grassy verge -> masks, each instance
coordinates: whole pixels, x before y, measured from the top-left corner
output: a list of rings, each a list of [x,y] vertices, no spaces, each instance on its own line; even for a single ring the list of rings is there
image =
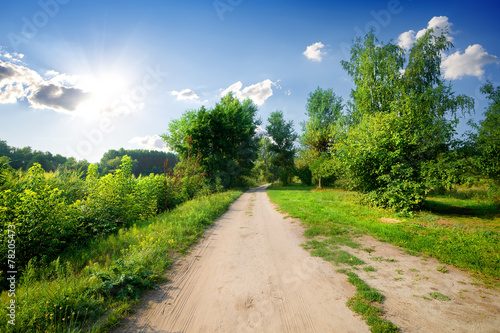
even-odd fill
[[[355,193],[336,189],[323,190],[315,190],[311,187],[299,186],[285,187],[271,187],[269,193],[271,200],[278,204],[281,209],[294,217],[301,219],[310,229],[305,234],[310,236],[319,235],[325,236],[348,237],[361,234],[369,234],[381,240],[406,248],[409,253],[416,254],[422,253],[433,257],[444,263],[474,272],[491,286],[499,287],[500,270],[500,214],[492,202],[477,200],[466,200],[441,196],[432,197],[428,200],[426,210],[411,217],[401,217],[391,211],[359,205]]]
[[[231,203],[241,195],[242,191],[231,191],[199,198],[185,203],[173,210],[104,239],[95,242],[84,248],[74,250],[42,269],[36,269],[31,266],[26,267],[22,280],[17,282],[16,291],[15,326],[8,323],[13,317],[8,317],[7,306],[10,299],[6,292],[1,295],[0,324],[0,332],[71,332],[88,331],[95,332],[104,331],[118,323],[122,316],[128,314],[143,290],[155,287],[156,283],[163,280],[163,274],[170,266],[174,257],[184,252],[203,235],[204,230],[226,211]]]
[[[358,250],[362,246],[355,241],[356,236],[367,234],[384,241],[406,248],[409,253],[417,255],[421,253],[437,258],[439,261],[472,271],[484,281],[487,286],[499,287],[500,238],[498,232],[500,225],[500,214],[493,204],[486,201],[440,196],[433,197],[427,201],[427,210],[404,219],[391,211],[360,205],[356,193],[339,190],[316,190],[312,187],[293,185],[288,187],[270,187],[268,193],[272,201],[276,203],[282,211],[302,220],[308,228],[305,232],[305,236],[311,239],[302,246],[315,255],[342,267],[338,271],[348,276],[348,281],[356,287],[357,293],[346,303],[352,310],[363,317],[373,332],[399,332],[398,327],[389,321],[383,319],[380,306],[385,297],[377,290],[369,286],[354,273],[361,264],[366,272],[376,270],[340,247],[344,245]],[[447,296],[440,294],[430,294],[434,299],[449,300]],[[379,257],[379,260],[391,260]]]

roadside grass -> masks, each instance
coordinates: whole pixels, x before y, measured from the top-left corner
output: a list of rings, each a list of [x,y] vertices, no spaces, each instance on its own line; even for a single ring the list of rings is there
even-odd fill
[[[382,241],[391,243],[406,249],[408,253],[415,255],[424,254],[435,258],[442,263],[470,271],[488,287],[500,288],[500,213],[493,203],[480,199],[464,199],[453,196],[437,195],[429,198],[424,211],[403,217],[391,211],[359,204],[357,193],[336,189],[326,189],[320,190],[298,184],[287,187],[269,187],[268,195],[280,208],[284,212],[304,222],[307,227],[314,231],[306,231],[306,237],[350,237],[361,234],[368,234]],[[385,218],[399,223],[385,223],[380,220]]]
[[[31,264],[26,267],[22,279],[16,283],[16,297],[15,326],[8,324],[7,307],[10,300],[6,292],[1,294],[0,325],[0,332],[103,332],[118,324],[123,316],[130,313],[133,305],[137,302],[143,290],[154,288],[158,282],[165,280],[164,273],[171,265],[175,257],[186,252],[203,234],[204,230],[226,211],[232,202],[241,195],[242,191],[229,191],[198,198],[185,203],[170,211],[140,223],[128,229],[120,230],[118,234],[92,242],[89,246],[74,248],[46,267],[40,269]]]

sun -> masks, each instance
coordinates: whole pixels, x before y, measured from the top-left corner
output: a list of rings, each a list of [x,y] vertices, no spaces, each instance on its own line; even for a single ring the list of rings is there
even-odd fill
[[[130,79],[122,73],[116,72],[105,72],[94,75],[83,76],[79,85],[80,88],[87,92],[89,96],[87,100],[80,105],[77,110],[77,113],[84,118],[92,120],[113,112],[115,106],[122,96],[126,95],[130,87]]]

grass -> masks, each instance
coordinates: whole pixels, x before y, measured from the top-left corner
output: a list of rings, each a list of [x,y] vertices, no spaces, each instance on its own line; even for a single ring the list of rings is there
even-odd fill
[[[122,317],[130,312],[143,290],[154,288],[158,282],[164,281],[163,274],[171,265],[175,257],[188,251],[189,247],[203,235],[204,230],[218,218],[241,193],[241,191],[231,191],[191,200],[168,212],[124,230],[120,230],[118,234],[94,242],[87,247],[72,250],[46,267],[39,269],[32,265],[28,265],[21,280],[16,283],[16,326],[7,325],[7,305],[10,299],[5,291],[1,296],[0,323],[0,332],[77,332],[81,331],[98,332],[106,331],[118,324]]]
[[[378,290],[370,287],[354,273],[350,272],[347,272],[348,282],[356,287],[356,293],[346,304],[356,313],[363,317],[371,328],[371,332],[399,332],[398,327],[389,321],[383,320],[381,317],[381,310],[373,303],[382,303],[385,298]]]
[[[439,292],[432,292],[428,294],[434,299],[436,299],[442,301],[450,301],[451,299],[451,298]]]
[[[308,228],[313,229],[310,233],[310,237],[324,236],[349,237],[362,234],[368,234],[378,239],[405,248],[408,253],[429,255],[443,263],[473,272],[489,287],[500,287],[500,234],[500,214],[497,207],[491,202],[480,199],[466,199],[454,196],[435,195],[428,199],[424,211],[415,213],[412,217],[402,217],[391,211],[379,208],[370,207],[359,204],[357,193],[335,189],[316,190],[312,187],[295,184],[288,187],[270,187],[268,193],[272,201],[278,204],[281,210],[303,221]],[[383,223],[380,218],[398,219],[402,223]],[[374,260],[387,260],[375,256]]]

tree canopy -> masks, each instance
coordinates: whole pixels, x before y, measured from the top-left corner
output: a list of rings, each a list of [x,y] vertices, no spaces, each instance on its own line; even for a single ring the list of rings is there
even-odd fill
[[[218,102],[213,109],[207,109],[203,106],[199,109],[185,112],[181,118],[173,121],[169,124],[168,133],[161,135],[168,147],[178,153],[181,160],[188,158],[189,154],[199,154],[201,158],[200,165],[210,181],[228,187],[244,183],[244,178],[250,176],[257,154],[256,126],[260,124],[260,120],[256,118],[257,107],[249,98],[241,102],[230,93],[229,93]]]

